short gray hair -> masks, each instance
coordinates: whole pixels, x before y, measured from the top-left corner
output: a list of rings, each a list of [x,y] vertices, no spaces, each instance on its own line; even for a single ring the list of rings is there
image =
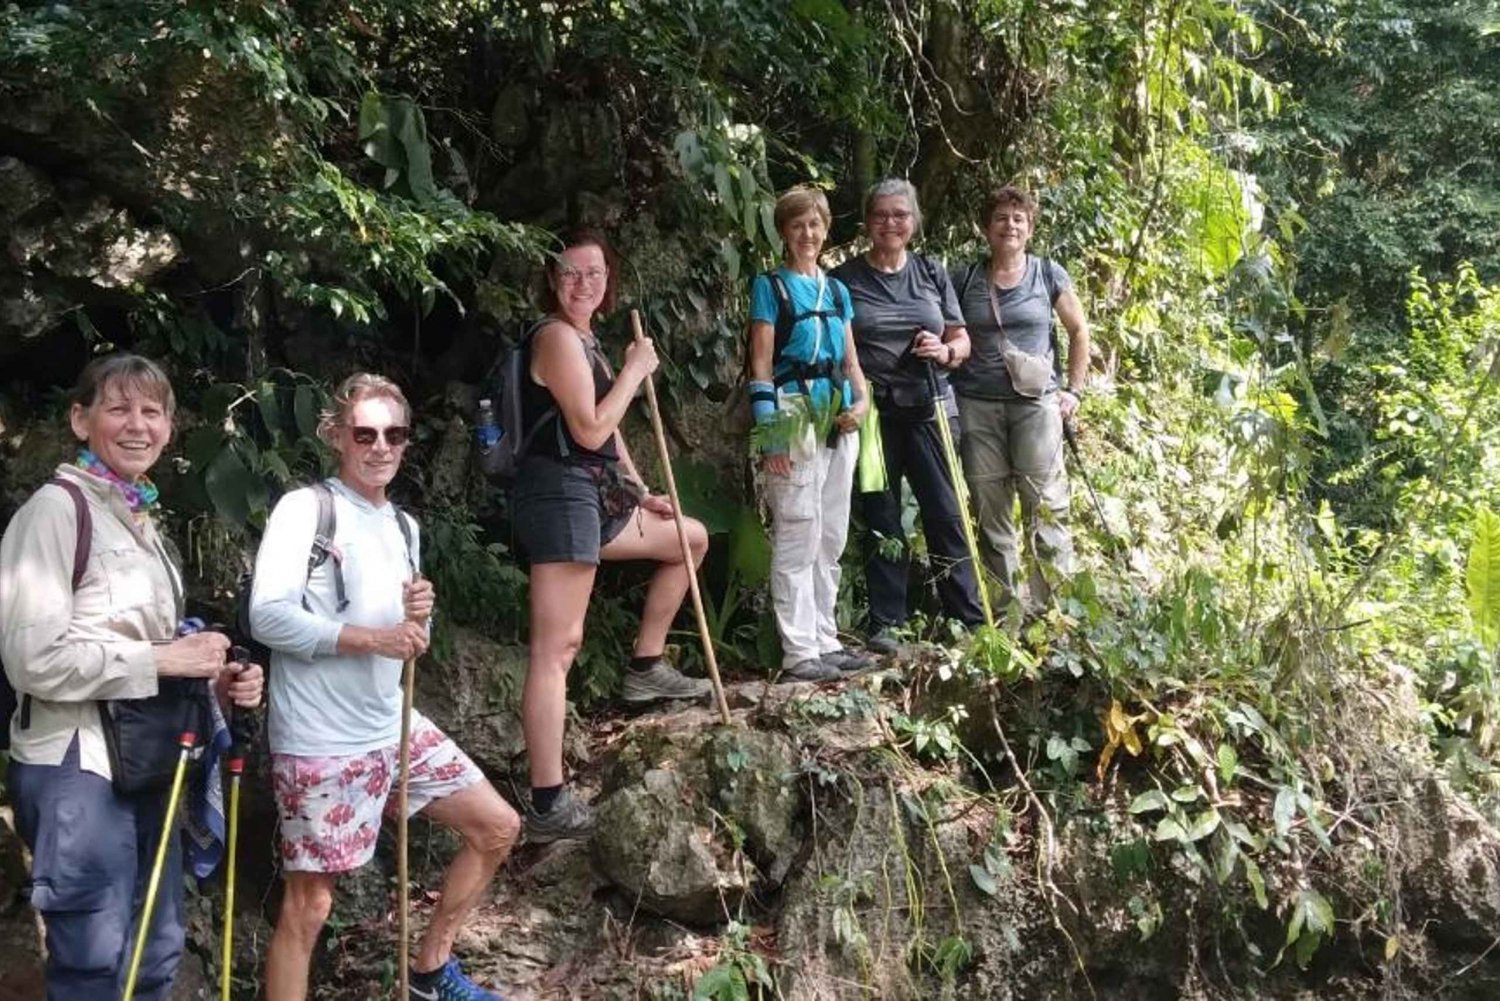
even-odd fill
[[[878,181],[870,187],[864,199],[863,210],[864,219],[868,220],[876,200],[880,198],[899,196],[906,199],[913,216],[913,230],[921,229],[922,215],[916,188],[908,179],[896,177],[889,177]]]

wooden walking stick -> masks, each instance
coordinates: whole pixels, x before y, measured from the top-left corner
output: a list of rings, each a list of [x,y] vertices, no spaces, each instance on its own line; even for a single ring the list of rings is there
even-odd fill
[[[698,581],[696,563],[693,558],[678,494],[670,456],[652,377],[648,375],[645,384],[651,421],[665,477],[684,562],[688,575],[689,589],[710,678],[722,721],[726,726],[732,722],[718,669],[715,651],[708,626]],[[634,337],[638,340],[645,338],[638,310],[632,309],[630,315]]]
[[[398,932],[399,936],[398,967],[399,999],[406,999],[409,995],[409,978],[410,974],[409,947],[410,934],[408,888],[408,786],[410,767],[410,750],[409,746],[413,700],[415,657],[406,659],[403,665],[403,693],[398,758],[397,829]]]

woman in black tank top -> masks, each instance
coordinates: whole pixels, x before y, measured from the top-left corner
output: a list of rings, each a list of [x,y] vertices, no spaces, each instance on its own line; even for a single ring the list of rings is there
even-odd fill
[[[563,743],[567,673],[582,641],[584,620],[600,560],[651,560],[659,564],[647,591],[640,629],[624,682],[623,699],[636,704],[671,698],[702,699],[711,691],[706,679],[686,678],[663,659],[667,633],[687,591],[688,577],[669,500],[646,490],[618,428],[639,387],[659,365],[651,339],[630,343],[619,373],[612,373],[594,336],[594,318],[614,305],[615,290],[612,254],[602,235],[584,232],[568,240],[564,250],[548,263],[543,299],[550,318],[530,339],[523,404],[528,426],[553,407],[556,411],[534,436],[521,463],[512,500],[512,515],[517,535],[530,560],[531,639],[522,710],[533,791],[527,813],[527,836],[537,843],[586,834],[592,823],[590,808],[564,788]],[[707,552],[707,534],[701,523],[688,519],[687,533],[696,562]]]

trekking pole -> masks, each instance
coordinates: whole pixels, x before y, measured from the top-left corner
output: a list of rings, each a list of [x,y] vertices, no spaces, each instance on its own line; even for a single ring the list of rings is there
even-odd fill
[[[399,998],[404,999],[409,996],[409,944],[410,936],[408,886],[408,819],[407,814],[410,765],[410,750],[409,746],[413,700],[415,657],[406,659],[403,665],[403,693],[398,758],[397,834],[398,928],[400,944],[398,955]]]
[[[1102,528],[1107,536],[1114,537],[1113,533],[1099,498],[1091,481],[1076,440],[1076,425],[1071,417],[1063,422],[1064,438],[1080,475],[1086,486]]]
[[[722,721],[726,725],[731,725],[732,721],[720,677],[714,648],[708,626],[699,586],[696,563],[693,558],[678,494],[669,451],[652,378],[648,375],[645,381],[650,416],[663,468],[688,580],[695,615],[705,655],[707,667]],[[631,322],[635,339],[642,340],[644,335],[638,310],[631,309]]]
[[[229,707],[232,741],[226,764],[231,777],[228,807],[228,830],[226,848],[226,875],[220,989],[221,1001],[230,1001],[234,904],[235,894],[240,791],[246,753],[251,740],[249,710]],[[251,654],[245,647],[235,646],[231,653],[231,661],[242,665],[250,661]]]
[[[960,511],[961,520],[986,624],[993,629],[995,622],[968,501],[968,493],[954,445],[943,395],[933,362],[929,359],[925,365],[929,388],[934,401],[934,416],[948,469]]]
[[[132,1001],[146,942],[148,938],[156,900],[171,840],[175,832],[175,823],[184,785],[187,768],[197,736],[192,730],[184,730],[179,737],[179,757],[174,772],[161,834],[148,884],[142,912],[122,997],[123,1001]]]

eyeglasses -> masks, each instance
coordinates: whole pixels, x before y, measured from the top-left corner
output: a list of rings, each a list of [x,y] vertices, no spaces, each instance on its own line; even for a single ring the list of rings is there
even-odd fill
[[[913,213],[908,210],[899,210],[897,211],[879,211],[871,213],[871,220],[876,223],[885,223],[894,222],[903,223],[912,219]]]
[[[411,427],[398,425],[381,429],[364,426],[350,426],[351,436],[356,444],[367,447],[373,445],[380,438],[391,448],[399,448],[404,446],[409,442],[411,435]]]
[[[585,280],[595,284],[601,283],[606,279],[607,273],[606,269],[594,267],[583,270],[568,267],[559,269],[557,273],[558,280],[563,283],[573,284]]]

